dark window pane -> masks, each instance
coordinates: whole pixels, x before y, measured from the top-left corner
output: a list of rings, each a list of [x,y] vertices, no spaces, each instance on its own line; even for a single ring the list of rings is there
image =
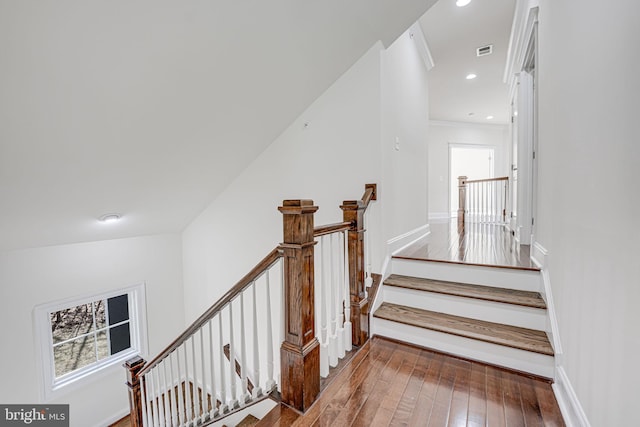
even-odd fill
[[[90,364],[96,362],[96,354],[95,343],[93,334],[80,338],[55,347],[54,348],[55,376],[57,377],[81,368]]]
[[[91,304],[83,304],[81,305],[52,313],[50,316],[53,344],[58,343],[87,333],[93,330],[93,312]]]
[[[111,354],[113,355],[119,352],[127,349],[131,347],[130,340],[130,333],[129,322],[121,325],[109,329]]]
[[[128,299],[128,295],[123,295],[111,298],[108,299],[108,309],[109,325],[113,325],[118,323],[129,319]]]

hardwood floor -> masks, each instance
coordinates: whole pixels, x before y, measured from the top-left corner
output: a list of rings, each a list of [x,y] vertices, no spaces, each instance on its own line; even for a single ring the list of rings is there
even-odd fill
[[[327,386],[316,403],[303,415],[283,405],[277,407],[261,420],[258,426],[489,426],[565,426],[549,382],[480,363],[465,360],[395,342],[383,338],[375,337],[369,340],[332,383]]]
[[[395,258],[413,259],[462,264],[492,266],[530,270],[539,270],[529,259],[529,246],[515,244],[514,238],[503,225],[471,223],[466,224],[463,232],[459,233],[456,221],[430,223],[430,234],[412,245],[396,254]]]

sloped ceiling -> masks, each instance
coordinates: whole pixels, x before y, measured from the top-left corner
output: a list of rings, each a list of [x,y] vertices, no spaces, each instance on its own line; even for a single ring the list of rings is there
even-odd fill
[[[387,46],[426,11],[436,0],[322,0],[187,0],[22,1],[0,0],[0,250],[42,246],[180,231],[244,169],[293,120],[379,39]],[[108,212],[123,213],[123,220],[115,227],[99,223],[96,218]]]

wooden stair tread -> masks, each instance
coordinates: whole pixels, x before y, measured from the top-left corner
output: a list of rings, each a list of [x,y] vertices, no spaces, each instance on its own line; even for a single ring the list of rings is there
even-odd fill
[[[546,309],[546,303],[538,292],[523,291],[480,285],[467,284],[397,275],[393,274],[384,281],[384,285],[429,292],[484,300],[536,308]]]
[[[373,315],[375,317],[409,325],[501,345],[551,356],[555,355],[545,332],[496,323],[467,318],[410,307],[384,302]]]

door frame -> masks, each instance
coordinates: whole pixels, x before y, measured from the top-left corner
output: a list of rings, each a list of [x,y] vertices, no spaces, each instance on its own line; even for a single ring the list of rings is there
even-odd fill
[[[493,151],[492,164],[492,169],[491,174],[495,175],[495,160],[498,147],[497,145],[487,144],[461,143],[448,141],[448,169],[447,178],[448,184],[447,189],[448,209],[448,213],[452,218],[457,216],[457,210],[453,211],[451,210],[452,204],[451,193],[452,179],[455,179],[454,183],[457,183],[457,177],[452,177],[452,149],[456,148],[479,149],[489,149]]]

